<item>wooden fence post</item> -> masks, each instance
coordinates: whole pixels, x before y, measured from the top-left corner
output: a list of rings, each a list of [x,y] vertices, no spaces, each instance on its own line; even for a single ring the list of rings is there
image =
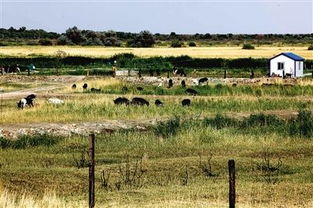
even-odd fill
[[[234,160],[230,160],[228,161],[229,177],[229,208],[235,208],[236,195],[235,182],[235,162]]]
[[[89,208],[94,208],[95,204],[95,134],[90,134],[89,139],[89,156],[90,160],[89,167]]]

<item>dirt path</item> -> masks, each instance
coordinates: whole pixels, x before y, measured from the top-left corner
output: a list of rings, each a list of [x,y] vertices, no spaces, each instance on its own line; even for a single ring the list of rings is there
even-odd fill
[[[48,134],[50,135],[61,136],[82,135],[87,136],[92,132],[98,134],[105,133],[109,133],[118,130],[123,129],[127,129],[146,130],[148,127],[156,124],[157,120],[152,120],[108,120],[95,122],[65,123],[67,124],[57,123],[41,123],[23,124],[5,125],[1,125],[0,130],[0,137],[9,138],[15,139],[21,136],[28,135]]]
[[[74,83],[82,80],[86,77],[84,76],[51,76],[47,77],[41,76],[43,77],[40,77],[39,81],[42,82],[48,83],[49,86],[39,87],[20,90],[2,93],[0,93],[1,99],[6,99],[19,98],[24,97],[30,94],[35,94],[39,93],[52,91],[64,88],[65,85],[69,83]],[[12,78],[12,77],[7,76],[6,82],[7,81],[16,81],[14,82],[21,81],[19,82],[28,81],[34,81],[34,80],[38,81],[37,77],[29,77],[25,76],[21,77],[17,76]],[[4,76],[2,77],[1,77],[0,81],[4,80]]]

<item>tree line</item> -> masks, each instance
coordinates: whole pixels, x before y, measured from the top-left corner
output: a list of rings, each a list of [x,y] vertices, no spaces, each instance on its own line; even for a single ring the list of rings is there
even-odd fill
[[[186,41],[190,47],[196,46],[198,42],[205,42],[213,44],[224,43],[242,44],[248,41],[255,44],[271,44],[277,42],[296,44],[298,43],[313,44],[313,33],[309,34],[230,34],[212,34],[208,33],[204,34],[176,34],[174,31],[169,34],[152,33],[148,31],[142,31],[138,33],[111,31],[113,30],[105,31],[81,30],[75,26],[67,29],[64,33],[48,32],[41,29],[27,29],[25,26],[18,29],[11,27],[7,29],[3,28],[0,28],[0,45],[5,45],[10,43],[30,45],[30,44],[39,45],[70,45],[113,46],[118,47],[122,46],[133,47],[151,47],[162,44],[164,42],[168,41],[172,47],[183,47]]]

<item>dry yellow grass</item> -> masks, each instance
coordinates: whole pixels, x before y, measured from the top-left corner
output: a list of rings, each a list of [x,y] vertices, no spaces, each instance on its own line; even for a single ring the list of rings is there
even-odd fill
[[[58,50],[64,51],[70,56],[106,57],[109,57],[115,54],[124,53],[132,53],[141,57],[164,56],[175,56],[186,55],[199,58],[241,58],[245,57],[260,58],[269,58],[279,53],[288,51],[293,52],[307,59],[313,59],[313,53],[307,49],[307,47],[290,46],[274,47],[262,46],[258,47],[254,50],[245,50],[241,49],[241,46],[237,47],[197,47],[175,48],[128,48],[106,47],[91,47],[69,46],[9,46],[0,48],[0,55],[24,57],[24,56],[41,55],[54,56]]]

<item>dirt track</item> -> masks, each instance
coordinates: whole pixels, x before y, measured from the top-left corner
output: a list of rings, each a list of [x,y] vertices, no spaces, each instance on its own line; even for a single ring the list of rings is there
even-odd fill
[[[0,81],[13,82],[35,82],[37,81],[42,83],[43,82],[49,85],[50,86],[32,88],[28,89],[20,90],[9,92],[0,93],[1,99],[5,99],[18,98],[26,96],[33,93],[37,94],[38,93],[53,91],[55,90],[64,88],[65,85],[69,83],[74,83],[82,80],[86,77],[84,76],[21,76],[16,75],[12,76],[0,76]]]

